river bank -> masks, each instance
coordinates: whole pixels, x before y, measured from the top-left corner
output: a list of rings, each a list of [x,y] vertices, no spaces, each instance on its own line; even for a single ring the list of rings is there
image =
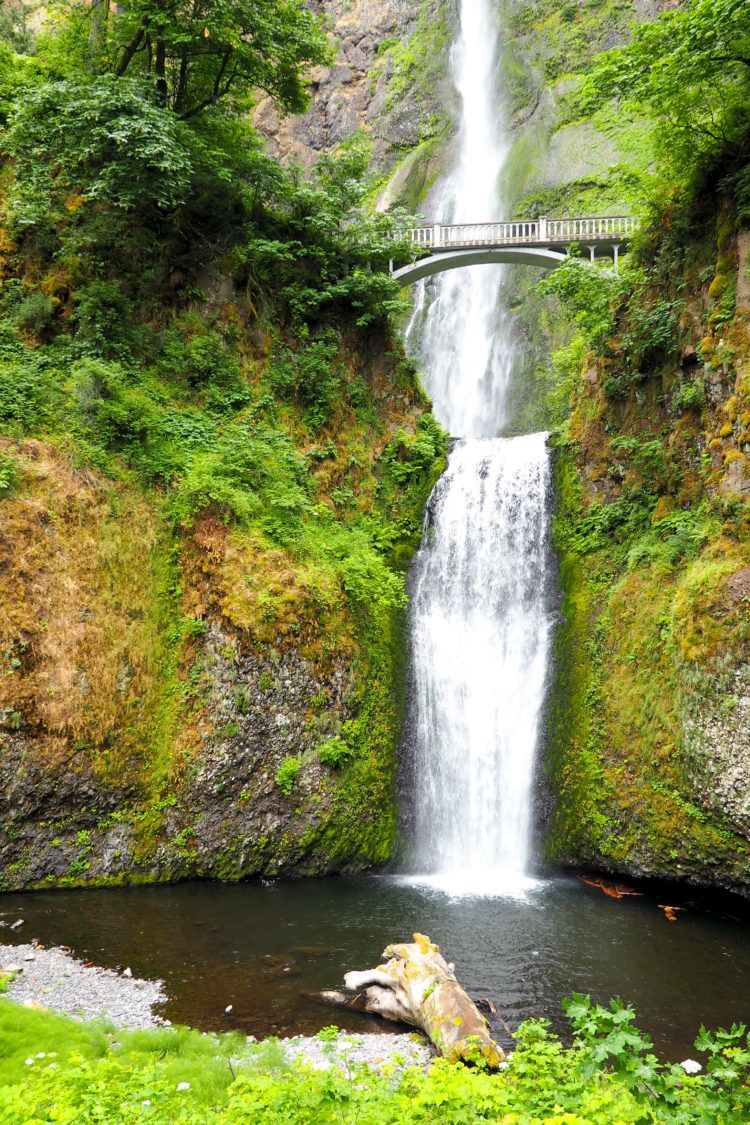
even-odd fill
[[[8,977],[4,995],[9,999],[24,1006],[63,1014],[81,1020],[102,1020],[124,1029],[143,1029],[170,1026],[171,1022],[159,1012],[167,1000],[163,981],[134,977],[129,967],[116,971],[81,961],[62,947],[45,948],[36,941],[17,945],[0,944],[0,980]],[[284,1037],[278,1041],[288,1062],[303,1062],[321,1070],[334,1065],[365,1065],[376,1070],[389,1066],[426,1066],[434,1056],[434,1050],[421,1035],[414,1033],[368,1033],[356,1035],[326,1029],[321,1035]],[[255,1043],[255,1037],[248,1036],[248,1043]]]

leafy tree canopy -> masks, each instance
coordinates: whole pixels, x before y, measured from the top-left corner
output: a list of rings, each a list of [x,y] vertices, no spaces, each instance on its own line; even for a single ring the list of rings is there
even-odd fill
[[[737,0],[694,0],[681,9],[667,12],[656,20],[636,26],[631,43],[607,52],[585,81],[579,96],[581,108],[588,113],[613,96],[619,98],[622,109],[657,122],[657,143],[662,159],[672,167],[681,166],[689,172],[722,153],[743,151],[750,131],[750,4]]]
[[[303,71],[307,66],[328,61],[330,52],[323,29],[301,0],[132,0],[111,10],[106,0],[56,2],[54,9],[65,33],[56,39],[79,65],[82,59],[91,71],[123,77],[142,77],[154,82],[160,101],[185,120],[221,102],[234,109],[245,109],[248,97],[259,90],[275,97],[287,112],[304,111],[308,101]]]
[[[189,190],[191,166],[180,121],[153,103],[152,95],[138,80],[105,77],[85,82],[71,80],[32,87],[20,103],[3,143],[16,158],[15,219],[19,227],[32,227],[48,217],[55,206],[74,206],[68,193],[81,192],[88,201],[102,201],[111,207],[127,210],[142,209],[144,205],[171,208],[183,202]]]

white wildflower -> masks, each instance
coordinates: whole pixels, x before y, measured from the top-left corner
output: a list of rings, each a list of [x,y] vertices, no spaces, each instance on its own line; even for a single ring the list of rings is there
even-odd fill
[[[36,1057],[39,1059],[42,1059],[46,1057],[46,1053],[44,1052],[39,1052]]]
[[[33,1065],[33,1064],[35,1060],[34,1059],[30,1057],[25,1060],[25,1064],[28,1065]]]
[[[679,1064],[684,1069],[687,1074],[698,1074],[702,1069],[702,1065],[693,1059],[686,1059]]]
[[[181,1091],[190,1089],[190,1082],[181,1082],[177,1084],[177,1091]]]
[[[142,1101],[141,1105],[144,1106],[149,1106],[151,1105],[151,1101],[147,1099]]]

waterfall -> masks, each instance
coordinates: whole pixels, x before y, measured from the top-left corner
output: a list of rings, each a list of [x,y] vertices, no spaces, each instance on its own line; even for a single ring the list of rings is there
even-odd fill
[[[419,876],[455,892],[506,894],[527,883],[533,768],[545,687],[550,629],[546,593],[549,466],[544,433],[508,438],[508,392],[514,364],[511,322],[501,303],[503,267],[479,266],[445,273],[417,291],[414,313],[407,328],[407,342],[420,353],[436,416],[457,441],[428,506],[423,542],[414,564],[411,620],[414,794],[414,864]],[[491,0],[461,0],[459,33],[451,57],[453,78],[462,103],[456,166],[442,181],[436,203],[439,221],[473,222],[499,218],[498,182],[508,148],[498,124],[497,32]]]

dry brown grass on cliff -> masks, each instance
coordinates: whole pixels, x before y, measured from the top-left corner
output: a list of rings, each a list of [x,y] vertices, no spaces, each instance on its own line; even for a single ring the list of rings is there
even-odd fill
[[[16,727],[48,762],[85,757],[103,777],[141,760],[150,740],[160,651],[152,604],[157,592],[153,561],[157,532],[156,518],[146,503],[122,487],[103,482],[91,471],[77,469],[64,455],[33,439],[15,445],[3,439],[0,447],[18,456],[21,485],[0,503],[0,651],[3,673],[0,677],[0,711],[6,712],[6,724]]]
[[[351,654],[353,650],[352,621],[346,598],[335,574],[312,561],[295,559],[283,549],[265,542],[260,531],[230,529],[210,510],[198,518],[183,547],[182,566],[184,581],[183,607],[186,614],[203,618],[216,609],[250,643],[280,649],[292,647],[321,670],[325,669],[333,654]]]

